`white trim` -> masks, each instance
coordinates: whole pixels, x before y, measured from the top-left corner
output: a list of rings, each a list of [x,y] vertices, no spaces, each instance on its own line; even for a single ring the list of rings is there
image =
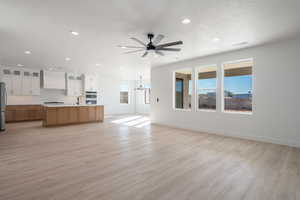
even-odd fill
[[[216,109],[212,110],[214,109],[197,109],[196,113],[197,112],[208,112],[215,113],[218,111]]]
[[[189,112],[193,111],[191,110],[193,109],[185,109],[173,108],[174,111]]]
[[[228,114],[238,114],[247,115],[251,115],[254,113],[251,111],[244,111],[246,112],[240,111],[230,111],[226,110],[224,111],[223,112],[223,113]]]

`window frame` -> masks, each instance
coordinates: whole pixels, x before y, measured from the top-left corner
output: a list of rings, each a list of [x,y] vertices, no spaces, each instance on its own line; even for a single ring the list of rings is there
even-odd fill
[[[194,91],[195,99],[195,104],[196,112],[213,112],[213,113],[217,112],[218,108],[218,98],[219,80],[218,65],[216,64],[211,64],[207,65],[202,65],[195,68],[194,81],[195,79],[195,93]],[[205,68],[206,67],[215,67],[216,73],[216,89],[215,87],[216,95],[216,109],[212,110],[213,109],[200,109],[198,104],[199,104],[198,86],[198,82],[199,78],[198,77],[199,71],[201,68]]]
[[[193,99],[194,99],[193,97],[195,89],[194,82],[194,67],[183,67],[181,68],[180,68],[173,70],[172,75],[172,108],[174,111],[187,112],[192,112],[193,110],[193,103],[194,105]],[[176,72],[180,71],[183,70],[189,70],[191,73],[192,88],[191,99],[191,108],[185,109],[187,108],[176,108]],[[183,103],[184,105],[184,100]],[[184,96],[183,97],[184,99]]]
[[[254,62],[254,58],[249,58],[245,59],[241,59],[230,61],[223,62],[221,65],[221,73],[222,71],[221,78],[221,113],[230,114],[234,114],[249,115],[253,115],[253,114],[255,110],[254,101],[255,97],[254,86],[254,75],[255,73],[254,68],[255,64]],[[229,111],[225,110],[225,101],[224,89],[225,83],[224,85],[225,77],[225,65],[228,64],[232,64],[242,62],[248,62],[246,61],[251,61],[252,63],[252,75],[251,73],[252,79],[251,89],[252,93],[252,102],[251,100],[252,111],[247,112],[239,111]]]

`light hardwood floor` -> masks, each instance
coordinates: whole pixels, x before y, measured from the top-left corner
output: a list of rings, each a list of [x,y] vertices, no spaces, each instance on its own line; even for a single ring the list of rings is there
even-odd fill
[[[154,125],[149,125],[139,128],[116,123],[112,117],[102,123],[86,124],[52,128],[43,128],[39,122],[8,124],[6,133],[0,135],[0,200],[32,200],[46,200],[50,199],[61,200],[142,200],[215,200],[219,199],[238,200],[269,200],[276,199],[281,200],[300,199],[300,149],[277,145],[187,131]],[[128,120],[126,125],[136,125]]]

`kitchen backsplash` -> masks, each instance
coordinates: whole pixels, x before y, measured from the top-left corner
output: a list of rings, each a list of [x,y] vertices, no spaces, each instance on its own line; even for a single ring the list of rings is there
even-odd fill
[[[49,89],[41,89],[41,94],[38,96],[8,96],[8,99],[7,104],[10,105],[15,105],[34,104],[43,104],[44,102],[55,101],[63,102],[66,104],[75,104],[77,100],[77,98],[75,97],[66,96],[65,94],[65,90]]]

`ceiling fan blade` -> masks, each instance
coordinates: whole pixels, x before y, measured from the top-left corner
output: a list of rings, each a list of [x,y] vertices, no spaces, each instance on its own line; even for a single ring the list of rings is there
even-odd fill
[[[153,42],[154,45],[156,45],[160,43],[164,38],[165,36],[161,34],[160,34],[156,36]]]
[[[184,43],[181,41],[177,41],[175,42],[168,43],[162,44],[157,46],[157,48],[161,48],[166,47],[178,45],[182,45]]]
[[[166,55],[164,53],[159,51],[155,51],[155,53],[161,56],[162,56]]]
[[[140,49],[138,50],[130,51],[123,53],[125,54],[129,54],[138,52],[143,51],[144,51],[144,49]]]
[[[146,57],[148,55],[148,51],[146,51],[142,56],[142,57]]]
[[[140,49],[144,49],[145,47],[131,46],[126,46],[118,45],[118,47],[125,49],[129,48]]]
[[[145,43],[138,39],[133,37],[129,38],[137,42],[145,47],[147,46]]]
[[[156,50],[163,51],[181,51],[181,49],[179,48],[159,48]]]

